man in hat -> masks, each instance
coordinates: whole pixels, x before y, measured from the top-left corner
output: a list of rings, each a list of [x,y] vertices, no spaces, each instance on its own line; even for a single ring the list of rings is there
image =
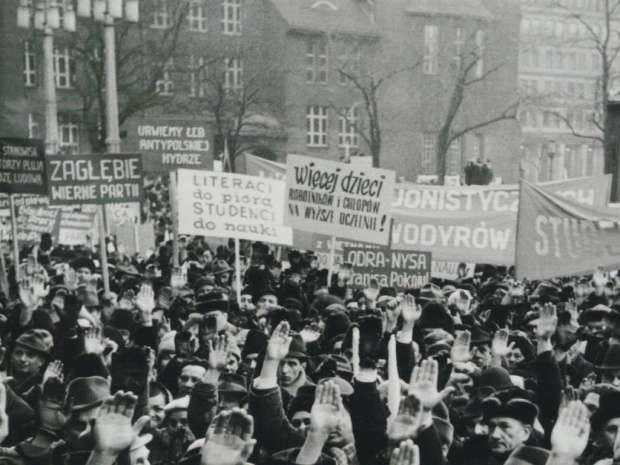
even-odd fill
[[[306,375],[307,355],[304,341],[299,334],[295,333],[290,336],[291,340],[288,352],[279,360],[278,373],[278,380],[281,386],[293,397],[296,395],[297,391],[301,386],[314,384]],[[274,355],[282,355],[275,353],[268,345],[265,363],[269,360],[271,362],[276,361],[271,358]]]
[[[602,365],[596,367],[596,370],[600,373],[601,381],[602,383],[609,384],[617,388],[620,388],[620,344],[615,344],[610,347],[606,354]]]
[[[31,329],[22,334],[15,342],[10,358],[10,363],[11,375],[13,379],[9,384],[15,393],[23,397],[25,393],[37,384],[41,382],[42,373],[41,372],[42,368],[50,358],[50,350],[53,345],[53,339],[51,335],[48,331],[40,329]]]
[[[71,262],[71,266],[75,271],[76,277],[79,285],[85,285],[90,280],[91,276],[95,273],[96,269],[95,263],[90,258],[82,257],[83,258],[78,258]]]
[[[620,459],[620,391],[612,391],[600,395],[600,406],[590,419],[593,432],[597,435],[600,446],[594,450],[592,464],[597,460],[613,457],[615,459]]]
[[[178,397],[182,397],[190,395],[194,386],[206,375],[209,368],[207,363],[203,360],[196,358],[190,358],[183,363],[178,381]]]
[[[223,373],[220,377],[217,386],[218,399],[217,412],[218,413],[224,410],[230,410],[234,408],[241,408],[246,403],[248,391],[247,391],[245,379],[243,376],[233,373]]]
[[[470,353],[472,363],[482,371],[483,371],[490,367],[493,361],[492,344],[493,339],[491,333],[479,326],[475,326],[471,332]]]
[[[218,260],[213,263],[212,268],[212,274],[216,285],[220,287],[228,289],[229,288],[230,280],[233,271],[229,265],[225,260]]]

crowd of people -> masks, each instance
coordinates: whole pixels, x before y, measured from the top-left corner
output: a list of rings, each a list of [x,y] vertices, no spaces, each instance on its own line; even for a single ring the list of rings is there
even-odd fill
[[[327,270],[319,270],[317,257],[308,251],[288,250],[283,265],[273,247],[259,242],[244,244],[238,261],[234,255],[234,243],[212,250],[204,237],[181,237],[178,258],[169,242],[149,257],[109,255],[109,292],[104,291],[99,255],[86,247],[53,248],[48,236],[38,246],[24,252],[23,263],[9,274],[9,289],[1,295],[0,464],[152,465],[165,464],[240,465],[244,464],[433,465],[607,465],[620,464],[620,280],[597,268],[591,276],[534,282],[515,280],[512,269],[486,266],[471,277],[440,281],[403,292],[371,282],[367,288],[353,289],[350,281],[355,270],[344,266],[328,281]],[[242,262],[241,283],[236,282],[233,266]]]

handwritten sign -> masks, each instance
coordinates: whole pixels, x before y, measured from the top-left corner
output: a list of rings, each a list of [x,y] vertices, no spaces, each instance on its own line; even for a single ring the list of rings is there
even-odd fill
[[[179,233],[184,234],[245,239],[288,245],[292,245],[292,230],[283,226],[283,203],[285,182],[268,180],[251,176],[226,173],[179,169],[178,174],[178,191]]]
[[[96,154],[92,155],[74,155],[50,156],[46,158],[47,168],[49,179],[49,189],[50,205],[100,204],[139,201],[143,199],[143,181],[142,160],[140,154]]]
[[[392,250],[385,248],[374,248],[345,247],[344,258],[345,262],[352,264],[354,273],[350,285],[354,288],[362,288],[367,287],[372,279],[376,279],[381,287],[389,286],[401,290],[419,288],[430,282],[431,274],[431,252],[417,252],[398,250]]]
[[[36,194],[45,195],[47,191],[47,180],[45,162],[44,143],[40,140],[9,138],[0,138],[0,192],[11,194],[21,193],[26,194]]]
[[[123,143],[124,150],[142,153],[146,174],[163,174],[180,168],[206,170],[212,165],[213,157],[213,132],[210,124],[201,121],[181,120],[132,118],[127,125],[127,137]]]
[[[60,210],[58,220],[58,233],[54,236],[57,244],[70,245],[83,245],[89,243],[89,238],[93,235],[95,212],[88,212],[70,211]]]
[[[391,208],[395,179],[395,172],[391,171],[350,165],[297,155],[289,155],[287,159],[286,186],[286,204],[285,224],[294,228],[381,245],[387,245],[389,240],[391,217]]]

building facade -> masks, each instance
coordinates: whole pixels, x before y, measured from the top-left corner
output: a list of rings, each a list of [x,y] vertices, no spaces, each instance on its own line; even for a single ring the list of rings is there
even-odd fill
[[[517,72],[519,11],[512,0],[446,0],[439,3],[428,0],[159,0],[141,3],[141,23],[135,26],[118,25],[121,137],[135,118],[176,119],[180,117],[210,122],[214,129],[216,155],[224,150],[224,138],[236,153],[246,150],[282,163],[289,152],[336,160],[358,153],[370,155],[369,130],[375,121],[380,121],[380,167],[397,170],[399,176],[414,182],[419,175],[435,175],[439,171],[436,152],[439,131],[450,118],[450,134],[464,133],[452,142],[446,162],[446,174],[458,176],[469,159],[490,160],[496,176],[507,182],[517,180],[521,127],[509,118],[490,124],[484,123],[507,110],[517,98]],[[98,73],[102,50],[95,26],[79,18],[77,33],[56,33],[54,60],[58,99],[61,151],[72,153],[102,150],[104,115],[99,102],[106,91]],[[12,47],[3,47],[0,75],[0,114],[3,136],[44,137],[43,61],[40,32],[15,27],[17,0],[0,4],[0,37]],[[477,58],[460,105],[450,114],[459,67],[473,52]],[[374,107],[378,120],[366,111]],[[236,169],[244,169],[241,155]],[[241,119],[239,106],[245,104]]]

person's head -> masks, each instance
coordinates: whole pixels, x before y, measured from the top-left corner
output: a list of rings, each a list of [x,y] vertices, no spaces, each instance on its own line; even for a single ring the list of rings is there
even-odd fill
[[[224,410],[229,410],[233,408],[241,408],[244,406],[247,395],[247,391],[245,379],[243,376],[229,373],[225,373],[220,376],[218,383],[218,396],[217,411],[218,413]]]
[[[179,428],[183,428],[189,432],[188,423],[188,416],[189,396],[185,396],[174,400],[165,406],[165,420],[164,425],[168,430],[171,433]]]
[[[620,391],[614,390],[605,392],[600,395],[599,407],[594,414],[590,417],[593,432],[597,434],[600,441],[605,448],[609,450],[617,449],[620,445]]]
[[[202,254],[200,258],[200,262],[204,265],[205,264],[210,264],[213,260],[213,252],[209,249],[205,249]]]
[[[230,280],[232,272],[231,268],[225,260],[217,260],[213,262],[212,271],[213,276],[215,281],[217,285],[222,286],[227,286]]]
[[[615,387],[620,387],[620,345],[615,344],[610,346],[604,358],[602,366],[597,367],[601,374],[601,379],[602,383],[611,385]]]
[[[492,352],[490,343],[482,343],[478,344],[472,344],[470,351],[471,361],[479,368],[483,370],[489,367],[492,361]]]
[[[307,365],[307,355],[304,341],[299,334],[295,333],[291,335],[292,339],[287,356],[281,362],[279,367],[278,376],[280,384],[284,387],[288,387],[296,383],[305,377],[305,369]]]
[[[278,304],[278,299],[276,293],[270,290],[268,291],[262,292],[258,299],[257,306],[262,309],[265,309],[279,305]]]
[[[508,455],[518,447],[526,442],[529,438],[538,413],[537,407],[528,400],[521,398],[511,398],[510,392],[496,394],[483,401],[483,417],[488,427],[488,445],[492,455],[503,457]]]
[[[149,399],[149,413],[151,425],[155,427],[161,427],[165,419],[165,407],[170,401],[170,395],[167,391],[164,386],[156,382],[150,382]]]
[[[71,266],[75,271],[79,284],[84,284],[89,281],[90,277],[94,274],[96,269],[95,265],[93,261],[87,258],[78,258],[72,262]]]
[[[178,380],[178,396],[182,397],[190,395],[194,386],[204,377],[207,372],[207,368],[204,361],[197,359],[190,359],[185,362]]]
[[[282,263],[276,260],[274,260],[269,264],[268,268],[271,276],[275,281],[279,281],[282,271]]]
[[[146,445],[152,440],[152,434],[146,434],[136,437],[132,443],[129,449],[129,453],[130,465],[150,465],[149,456],[150,452]]]
[[[26,332],[16,339],[11,355],[11,371],[13,375],[20,377],[30,376],[38,373],[49,358],[49,350],[53,344],[53,339],[47,330],[34,329]]]
[[[198,298],[208,294],[214,290],[215,286],[215,282],[212,278],[208,277],[201,277],[195,282],[194,287],[196,294]]]
[[[80,437],[88,435],[91,431],[92,422],[96,419],[100,408],[103,403],[110,395],[110,384],[107,379],[97,376],[91,376],[91,377],[77,378],[73,380],[68,384],[64,407],[64,412],[66,419],[64,429],[67,443],[76,449],[80,441]]]
[[[244,312],[249,311],[255,310],[255,306],[253,300],[252,292],[250,288],[246,287],[241,291],[240,298],[238,303],[240,310]]]

